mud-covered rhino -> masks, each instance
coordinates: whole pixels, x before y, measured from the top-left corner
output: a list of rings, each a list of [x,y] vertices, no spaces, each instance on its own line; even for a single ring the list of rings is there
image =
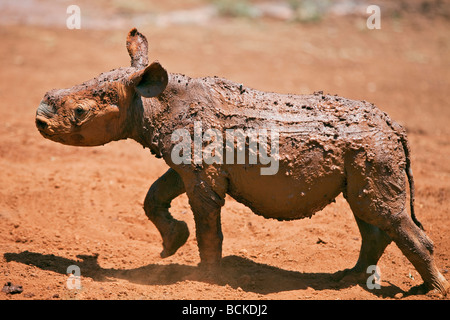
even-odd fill
[[[211,268],[219,265],[222,253],[222,238],[220,214],[226,194],[249,207],[257,214],[280,220],[300,219],[311,216],[333,201],[341,192],[349,203],[362,236],[362,243],[359,258],[355,266],[342,272],[343,277],[365,274],[368,267],[377,263],[388,244],[394,241],[420,274],[427,290],[435,290],[445,295],[450,285],[436,268],[433,256],[433,244],[414,215],[414,186],[410,158],[410,151],[404,129],[372,104],[319,93],[311,95],[286,95],[258,91],[218,77],[194,78],[179,74],[169,74],[157,61],[149,64],[147,39],[135,29],[129,32],[126,45],[131,59],[131,67],[116,69],[69,89],[52,90],[46,93],[37,110],[36,126],[45,138],[68,145],[81,146],[99,146],[115,140],[131,138],[165,161],[170,169],[151,186],[144,203],[145,213],[158,229],[163,239],[162,257],[173,255],[187,240],[189,233],[186,223],[173,218],[168,210],[173,199],[186,192],[194,215],[201,265]],[[232,130],[267,132],[266,149],[270,146],[278,147],[270,151],[271,164],[251,161],[252,152],[261,153],[265,148],[252,149],[251,135],[244,139],[222,141]],[[226,146],[214,149],[214,161],[190,159],[185,156],[199,156],[194,147],[206,148],[205,139]],[[410,215],[407,211],[406,179],[410,183]],[[206,137],[209,128],[223,134]],[[246,153],[243,161],[234,161],[243,149]],[[262,169],[270,166],[274,169],[270,174],[262,174]],[[189,150],[180,147],[182,140],[189,143]],[[201,142],[194,141],[199,127]],[[182,130],[189,135],[173,137]]]

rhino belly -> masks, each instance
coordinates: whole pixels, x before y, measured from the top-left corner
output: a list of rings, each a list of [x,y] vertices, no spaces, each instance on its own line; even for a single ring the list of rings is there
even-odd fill
[[[229,178],[228,194],[239,202],[247,206],[255,213],[264,217],[285,220],[299,219],[312,216],[316,212],[320,210],[333,201],[343,190],[345,179],[344,180],[343,170],[321,170],[319,166],[317,170],[312,170],[305,168],[294,169],[281,166],[276,174],[272,175],[261,175],[260,167],[256,166],[236,166],[228,170]]]

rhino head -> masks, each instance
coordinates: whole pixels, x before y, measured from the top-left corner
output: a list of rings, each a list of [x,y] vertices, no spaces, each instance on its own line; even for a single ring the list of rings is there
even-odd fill
[[[36,112],[36,125],[40,133],[47,139],[68,145],[81,146],[96,146],[105,144],[112,141],[128,138],[133,130],[133,101],[137,95],[147,98],[155,98],[164,91],[168,82],[168,73],[158,62],[148,63],[148,44],[146,38],[134,28],[129,33],[127,39],[127,49],[131,59],[131,66],[117,69],[101,74],[95,78],[68,89],[54,89],[45,94]]]

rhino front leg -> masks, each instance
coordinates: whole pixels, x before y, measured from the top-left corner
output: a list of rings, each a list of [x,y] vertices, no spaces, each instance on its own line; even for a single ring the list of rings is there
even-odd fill
[[[160,255],[164,258],[171,256],[186,242],[189,236],[189,231],[187,225],[184,221],[180,221],[173,218],[169,211],[171,201],[178,196],[186,191],[182,180],[176,171],[169,169],[166,173],[153,183],[148,192],[144,202],[144,209],[147,216],[154,224],[160,233],[163,241],[163,250]]]
[[[221,208],[224,204],[224,195],[220,195],[202,181],[201,181],[187,188],[187,193],[194,217],[196,228],[196,234],[201,263],[200,265],[209,269],[213,269],[219,266],[222,255],[222,246],[223,236],[221,228]]]

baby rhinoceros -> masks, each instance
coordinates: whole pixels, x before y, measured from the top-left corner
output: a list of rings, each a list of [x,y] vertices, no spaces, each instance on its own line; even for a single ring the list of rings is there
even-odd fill
[[[436,267],[433,257],[433,244],[414,215],[414,187],[410,158],[410,151],[404,129],[372,104],[317,92],[311,95],[288,95],[263,92],[217,77],[193,78],[179,74],[168,74],[158,61],[149,64],[147,39],[135,29],[131,29],[126,43],[132,66],[113,70],[69,89],[52,90],[46,93],[37,110],[36,126],[45,138],[68,145],[81,146],[99,146],[115,140],[131,138],[165,161],[170,168],[149,189],[144,204],[145,213],[158,229],[163,239],[162,258],[172,256],[187,240],[189,233],[186,223],[173,218],[169,212],[171,200],[186,192],[194,217],[201,265],[213,271],[220,263],[222,252],[222,238],[220,212],[227,194],[259,215],[280,220],[300,219],[311,216],[333,201],[341,192],[349,203],[362,237],[361,251],[355,266],[337,274],[343,277],[366,275],[369,266],[376,265],[386,247],[393,241],[419,272],[427,290],[434,290],[446,295],[450,285]],[[410,215],[407,211],[406,182],[410,185]]]

